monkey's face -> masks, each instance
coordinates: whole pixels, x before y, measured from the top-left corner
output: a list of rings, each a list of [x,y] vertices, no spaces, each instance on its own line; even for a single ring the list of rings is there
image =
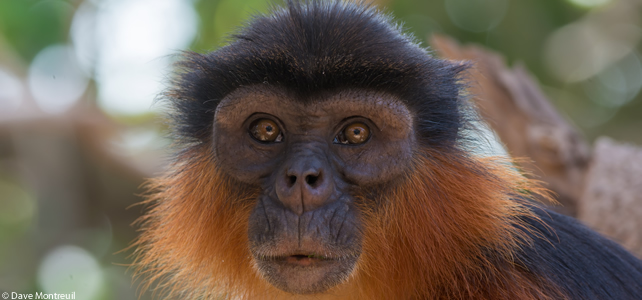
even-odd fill
[[[415,143],[412,117],[407,108],[397,99],[389,94],[360,90],[348,90],[319,96],[313,99],[301,99],[284,89],[261,85],[239,88],[228,96],[217,106],[214,123],[214,146],[217,160],[223,172],[242,182],[259,188],[261,193],[249,218],[248,237],[251,254],[260,275],[277,288],[291,293],[306,294],[323,292],[345,281],[356,268],[361,254],[362,232],[359,208],[373,203],[356,203],[357,196],[372,192],[374,187],[390,182],[402,175],[406,169]]]

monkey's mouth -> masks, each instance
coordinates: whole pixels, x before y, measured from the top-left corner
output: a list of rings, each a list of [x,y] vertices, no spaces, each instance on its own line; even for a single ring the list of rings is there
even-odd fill
[[[255,255],[255,261],[257,264],[258,270],[267,281],[277,288],[290,293],[297,294],[309,294],[320,293],[339,284],[347,279],[353,270],[359,255],[326,256],[307,251],[305,252],[298,252],[272,256]]]
[[[267,262],[274,262],[279,264],[295,266],[306,267],[310,267],[325,263],[330,263],[340,259],[341,258],[332,258],[312,253],[310,254],[296,254],[280,256],[264,257],[259,257],[259,259]]]

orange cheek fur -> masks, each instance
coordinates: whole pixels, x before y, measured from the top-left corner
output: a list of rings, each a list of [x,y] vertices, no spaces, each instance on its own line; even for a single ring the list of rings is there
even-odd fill
[[[363,250],[355,285],[363,299],[559,299],[564,298],[551,286],[540,286],[528,275],[514,267],[513,253],[530,242],[514,225],[520,223],[519,217],[534,216],[524,204],[527,200],[518,200],[515,196],[529,197],[519,193],[523,191],[548,197],[547,192],[512,169],[508,161],[497,158],[446,157],[438,154],[431,154],[432,160],[422,159],[417,161],[415,170],[405,182],[397,187],[384,198],[384,208],[365,212],[365,236]],[[488,249],[493,250],[494,255],[489,257]]]
[[[542,283],[515,267],[513,252],[530,242],[515,226],[520,216],[531,216],[530,210],[514,197],[522,191],[546,196],[546,192],[511,168],[507,161],[493,158],[448,157],[431,153],[431,159],[416,160],[415,169],[408,179],[380,197],[380,208],[362,207],[362,221],[364,228],[363,252],[354,273],[348,281],[330,290],[327,297],[314,296],[314,298],[383,299],[560,299],[561,295],[550,285]],[[292,299],[292,295],[277,290],[263,280],[254,266],[247,241],[247,222],[259,191],[236,187],[218,173],[211,157],[202,153],[185,154],[185,163],[175,165],[169,175],[151,181],[148,187],[152,194],[144,203],[150,205],[147,214],[139,220],[142,233],[134,245],[134,266],[137,275],[143,277],[147,289],[154,281],[155,290],[166,296],[184,299],[211,298],[224,294],[233,299]],[[495,255],[487,256],[489,248]],[[360,202],[373,202],[362,198]]]
[[[202,296],[209,297],[229,293],[243,287],[249,289],[264,289],[268,286],[261,280],[253,269],[247,238],[247,222],[257,193],[252,191],[239,191],[232,188],[229,182],[218,173],[209,156],[197,153],[197,158],[188,159],[189,163],[176,166],[170,174],[162,178],[151,180],[148,188],[152,194],[145,202],[152,206],[146,215],[140,220],[142,234],[135,244],[135,263],[136,273],[144,277],[147,287],[156,280],[159,292],[169,297],[178,297],[185,299],[195,299]]]

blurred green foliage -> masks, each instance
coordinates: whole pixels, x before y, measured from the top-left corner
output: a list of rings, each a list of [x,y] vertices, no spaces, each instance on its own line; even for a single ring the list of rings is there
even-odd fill
[[[74,13],[74,7],[70,1],[63,1],[49,0],[45,1],[35,0],[2,0],[0,3],[0,31],[8,43],[14,47],[16,51],[27,62],[34,58],[36,54],[47,46],[52,44],[65,42],[68,37],[68,28]]]

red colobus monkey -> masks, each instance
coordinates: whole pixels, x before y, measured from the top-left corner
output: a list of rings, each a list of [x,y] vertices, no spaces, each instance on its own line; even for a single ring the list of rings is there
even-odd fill
[[[209,54],[188,53],[165,98],[170,104],[178,150],[169,173],[151,182],[148,213],[141,220],[142,233],[135,245],[135,265],[148,282],[171,296],[182,299],[426,299],[642,299],[642,263],[622,248],[571,219],[537,206],[529,199],[542,191],[535,183],[519,175],[505,160],[478,157],[468,151],[462,132],[472,127],[460,76],[467,66],[434,58],[373,7],[356,3],[312,0],[307,2],[291,1],[267,15],[256,16],[223,47]]]

